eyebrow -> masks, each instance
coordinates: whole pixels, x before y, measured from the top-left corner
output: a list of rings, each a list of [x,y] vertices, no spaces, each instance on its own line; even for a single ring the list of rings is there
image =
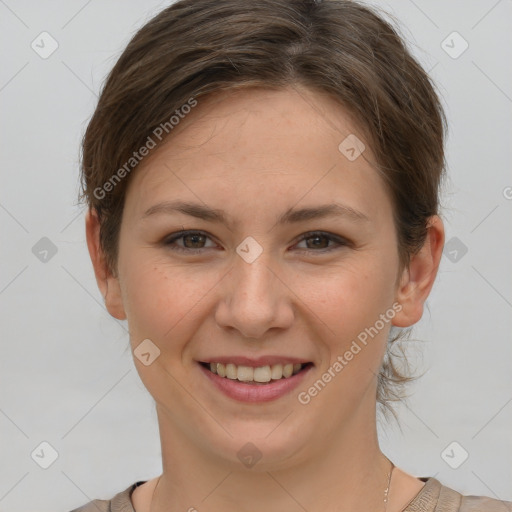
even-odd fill
[[[327,204],[297,209],[290,208],[278,218],[277,224],[291,224],[328,217],[344,217],[353,221],[359,222],[371,220],[365,214],[348,206],[337,203]],[[200,219],[205,221],[229,224],[228,217],[224,211],[220,209],[214,209],[202,204],[183,201],[165,201],[152,206],[145,211],[143,218],[158,214],[171,214],[180,213]]]

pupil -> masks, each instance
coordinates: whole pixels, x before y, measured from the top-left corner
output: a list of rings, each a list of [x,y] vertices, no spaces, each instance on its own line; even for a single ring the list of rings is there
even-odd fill
[[[317,242],[322,239],[325,241],[325,237],[321,235],[315,235],[315,236],[310,238],[310,240],[315,240],[314,247],[319,247],[319,244],[315,242]],[[325,243],[324,245],[323,243],[324,247],[322,248],[325,248]],[[321,243],[320,245],[322,245]]]
[[[204,236],[199,234],[190,234],[185,236],[184,240],[189,239],[195,239],[203,237],[204,239]],[[192,244],[195,245],[197,242],[198,241],[194,242],[193,240]],[[186,246],[188,245],[186,244],[185,244]],[[197,247],[192,247],[195,248]]]

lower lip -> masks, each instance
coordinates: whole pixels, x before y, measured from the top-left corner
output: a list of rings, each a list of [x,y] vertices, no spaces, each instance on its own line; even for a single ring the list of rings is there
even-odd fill
[[[264,402],[275,400],[289,393],[299,385],[313,366],[310,365],[291,377],[279,379],[266,384],[249,384],[225,377],[221,377],[199,364],[200,369],[211,382],[221,391],[227,396],[238,401],[251,403]]]

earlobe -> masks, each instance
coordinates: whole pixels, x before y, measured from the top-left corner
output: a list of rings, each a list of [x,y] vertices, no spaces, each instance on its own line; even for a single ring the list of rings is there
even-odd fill
[[[119,281],[119,278],[114,276],[110,270],[100,243],[100,222],[96,211],[89,209],[86,214],[86,240],[98,287],[104,299],[107,310],[114,317],[120,320],[126,319]]]
[[[425,243],[417,253],[411,256],[410,264],[403,271],[397,291],[395,300],[402,305],[402,310],[394,317],[392,324],[398,327],[410,327],[421,319],[425,302],[433,286],[441,260],[444,243],[444,227],[441,219],[436,215],[430,218]]]

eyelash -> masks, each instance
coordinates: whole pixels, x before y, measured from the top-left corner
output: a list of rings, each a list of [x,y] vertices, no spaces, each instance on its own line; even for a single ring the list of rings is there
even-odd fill
[[[296,242],[297,244],[305,240],[316,237],[321,237],[325,238],[329,241],[334,242],[339,245],[333,247],[322,249],[299,249],[308,253],[319,253],[324,254],[351,244],[348,241],[336,235],[327,232],[319,231],[315,231],[306,233],[300,237],[300,239]],[[188,231],[181,231],[173,234],[166,238],[163,242],[164,245],[176,251],[196,254],[205,250],[206,249],[211,249],[211,247],[192,249],[178,246],[173,243],[190,235],[196,235],[205,236],[211,239],[206,232],[190,230]]]

